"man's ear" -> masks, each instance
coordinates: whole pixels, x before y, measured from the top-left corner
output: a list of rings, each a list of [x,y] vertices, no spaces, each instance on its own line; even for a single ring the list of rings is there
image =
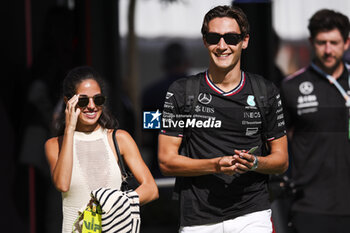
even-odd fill
[[[348,50],[350,46],[350,38],[349,36],[345,42],[345,50]]]
[[[249,41],[249,39],[250,37],[248,33],[243,39],[242,49],[246,49],[248,47]]]
[[[312,46],[314,41],[312,37],[309,37],[308,39],[311,46]]]
[[[207,47],[207,43],[203,35],[202,39],[204,46]]]

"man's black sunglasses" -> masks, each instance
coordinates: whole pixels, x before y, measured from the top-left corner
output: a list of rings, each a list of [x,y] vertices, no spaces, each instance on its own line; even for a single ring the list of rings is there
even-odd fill
[[[97,106],[101,106],[105,103],[106,99],[106,97],[105,96],[101,94],[98,94],[92,97],[88,97],[87,95],[80,95],[79,98],[77,105],[80,107],[86,107],[89,103],[89,98],[93,98],[94,104]]]
[[[242,34],[232,33],[227,33],[222,35],[218,33],[212,33],[210,32],[205,34],[205,39],[207,43],[212,45],[217,44],[218,44],[221,38],[224,38],[226,44],[233,45],[237,45],[243,38]]]

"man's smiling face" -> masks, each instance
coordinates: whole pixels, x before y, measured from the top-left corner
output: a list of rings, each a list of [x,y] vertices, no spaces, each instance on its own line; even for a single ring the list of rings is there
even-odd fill
[[[234,68],[237,64],[240,65],[240,61],[242,49],[247,48],[249,39],[248,35],[241,40],[238,44],[234,45],[227,44],[223,37],[221,38],[217,44],[208,44],[204,38],[204,43],[209,52],[210,60],[210,65],[222,70],[229,70]],[[218,17],[211,20],[208,24],[208,33],[217,33],[223,35],[229,33],[241,34],[240,28],[238,24],[235,19],[227,17]]]

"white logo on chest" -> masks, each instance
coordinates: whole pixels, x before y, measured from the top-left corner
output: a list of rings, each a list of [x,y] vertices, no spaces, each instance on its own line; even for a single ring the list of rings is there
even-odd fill
[[[212,100],[212,96],[210,94],[206,93],[200,93],[198,97],[198,101],[203,104],[209,104]]]
[[[311,94],[313,92],[314,88],[313,84],[311,82],[307,81],[303,82],[299,85],[299,90],[302,94],[307,95]]]
[[[253,95],[249,95],[247,99],[247,104],[250,106],[255,106],[256,104],[254,100],[254,96]]]

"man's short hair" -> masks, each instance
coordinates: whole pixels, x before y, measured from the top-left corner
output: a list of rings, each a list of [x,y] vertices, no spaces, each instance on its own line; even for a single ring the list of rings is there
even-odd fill
[[[202,35],[205,36],[206,33],[208,33],[208,25],[211,20],[215,18],[220,18],[227,17],[235,19],[238,24],[240,28],[241,33],[244,37],[248,34],[249,34],[250,29],[248,20],[246,15],[245,14],[239,7],[233,6],[231,7],[226,5],[224,6],[218,6],[208,11],[204,18],[201,30]]]
[[[348,39],[349,35],[350,25],[348,17],[338,12],[331,10],[327,9],[323,9],[318,11],[310,18],[308,28],[312,39],[314,39],[319,32],[323,32],[328,31],[335,29],[339,30],[345,42]]]

